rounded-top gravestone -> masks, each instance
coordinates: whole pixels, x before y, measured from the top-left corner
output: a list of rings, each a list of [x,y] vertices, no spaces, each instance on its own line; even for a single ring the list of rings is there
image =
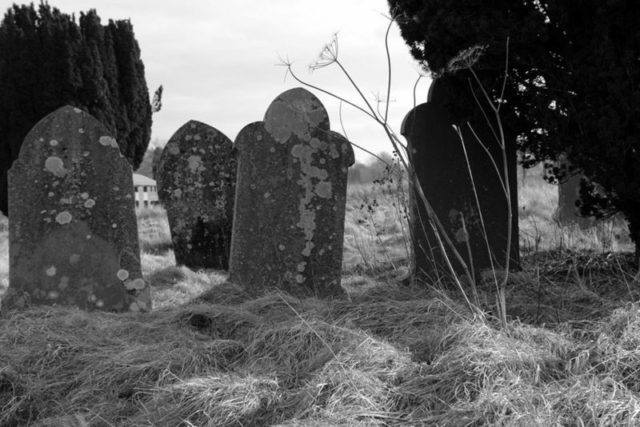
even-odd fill
[[[348,167],[354,163],[354,154],[350,143],[342,136],[330,130],[328,114],[319,100],[311,93],[300,87],[282,93],[271,103],[262,122],[255,122],[242,129],[235,142],[238,158],[237,185],[230,264],[230,280],[239,284],[248,290],[256,292],[267,287],[276,287],[296,295],[334,296],[342,294],[341,273],[347,177]]]
[[[137,227],[133,196],[132,170],[128,162],[121,154],[117,143],[102,124],[87,113],[77,108],[65,106],[48,115],[35,125],[25,139],[18,158],[9,171],[9,236],[10,278],[9,289],[2,302],[4,309],[43,304],[73,306],[89,310],[130,311],[151,310],[150,290],[141,274]]]
[[[201,268],[227,269],[229,256],[235,192],[236,164],[231,140],[215,128],[197,121],[189,121],[173,135],[163,150],[157,169],[157,181],[160,201],[166,209],[170,226],[176,262],[194,269]]]
[[[417,106],[408,113],[402,124],[401,133],[407,138],[411,162],[424,193],[459,254],[476,276],[489,267],[505,267],[508,256],[512,267],[517,266],[519,258],[518,247],[518,217],[515,143],[506,140],[507,180],[503,179],[503,151],[485,120],[475,120],[469,123],[460,123],[445,106],[451,104],[449,96],[468,96],[470,104],[476,101],[464,88],[455,93],[445,80],[437,80],[432,83],[428,102]],[[457,274],[463,274],[464,270],[447,244],[445,254],[428,220],[429,216],[423,203],[416,194],[410,194],[412,234],[416,278],[430,283],[450,274],[445,257],[450,260]],[[510,185],[510,200],[506,195],[504,184]],[[509,203],[512,210],[512,221],[509,226]],[[454,124],[458,124],[461,136],[457,133]]]

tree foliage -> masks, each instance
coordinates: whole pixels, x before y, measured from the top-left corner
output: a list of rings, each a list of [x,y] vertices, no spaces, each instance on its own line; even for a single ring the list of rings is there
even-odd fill
[[[477,0],[388,0],[390,8],[414,57],[436,76],[447,76],[453,90],[468,92],[470,77],[468,66],[472,64],[460,52],[477,52],[478,46],[483,53],[472,66],[494,102],[501,102],[501,116],[506,128],[514,133],[525,167],[546,160],[549,180],[561,179],[566,171],[549,166],[563,153],[572,165],[586,176],[582,190],[582,213],[601,217],[620,212],[628,219],[633,241],[640,243],[640,33],[636,28],[640,20],[640,3],[630,0],[548,0],[495,0],[488,2]],[[463,120],[475,106],[467,102],[469,97],[451,96],[448,108]],[[504,90],[502,84],[506,63],[508,76]]]
[[[122,153],[129,161],[134,169],[138,167],[146,150],[150,136],[152,111],[138,44],[135,38],[132,24],[127,20],[109,22],[104,26],[94,9],[81,14],[78,20],[42,2],[38,7],[13,5],[5,14],[0,26],[0,209],[7,214],[7,171],[18,155],[23,139],[36,122],[57,108],[68,104],[87,110],[107,127],[117,139]]]

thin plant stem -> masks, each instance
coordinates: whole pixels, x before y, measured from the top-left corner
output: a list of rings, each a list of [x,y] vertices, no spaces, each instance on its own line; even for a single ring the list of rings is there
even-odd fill
[[[506,309],[505,292],[509,274],[511,253],[511,242],[513,238],[512,234],[513,214],[511,203],[511,190],[510,185],[505,185],[506,194],[508,219],[507,224],[507,243],[504,272],[504,277],[498,287],[499,309],[503,326],[506,327]],[[470,70],[490,106],[493,111],[499,133],[498,141],[501,147],[502,160],[503,164],[503,175],[505,184],[509,181],[509,171],[505,135],[498,107],[494,106],[489,96],[473,68],[469,67]],[[505,86],[508,75],[508,61],[503,79],[503,86]],[[508,38],[507,40],[507,49],[508,47]]]
[[[470,266],[473,266],[473,256],[470,243],[469,236],[470,236],[467,229],[466,224],[463,213],[460,211],[460,217],[462,228],[465,238],[465,242],[469,259]],[[477,290],[477,283],[475,273],[475,269],[471,268],[472,277],[470,277],[471,282],[471,286],[474,299],[474,303],[479,307],[479,296]]]
[[[485,224],[483,212],[479,200],[477,189],[470,162],[462,134],[459,129],[456,129],[460,140],[468,170],[475,201],[477,207],[481,225],[483,237],[486,245],[492,272],[493,272],[495,280],[497,284],[497,278],[495,275],[495,265],[494,265],[492,253]]]
[[[487,147],[480,138],[471,124],[468,121],[466,124],[474,136],[476,141],[483,149],[487,155],[491,162],[493,166],[501,186],[502,190],[505,195],[507,194],[506,185],[501,173],[500,169],[494,158]]]
[[[288,73],[299,83],[325,94],[330,96],[343,102],[360,111],[376,121],[377,122],[379,121],[378,117],[374,114],[372,114],[356,104],[346,99],[327,90],[321,88],[305,81],[299,78],[293,71],[290,64],[285,64],[288,68]]]
[[[354,88],[366,106],[366,109],[331,92],[304,81],[293,72],[291,63],[283,61],[288,71],[296,81],[306,86],[328,95],[345,103],[362,112],[379,124],[383,129],[394,150],[399,154],[403,153],[407,156],[399,155],[399,161],[408,172],[408,176],[418,198],[425,207],[427,212],[429,224],[432,228],[448,270],[451,272],[454,281],[461,292],[471,312],[477,315],[482,315],[478,308],[469,300],[462,284],[451,261],[448,249],[449,248],[453,257],[457,260],[468,277],[473,277],[468,266],[453,243],[446,230],[440,221],[425,195],[414,169],[407,159],[411,157],[407,146],[403,145],[388,125],[388,103],[390,98],[391,84],[391,63],[388,45],[388,35],[394,19],[391,19],[385,36],[385,49],[387,56],[388,75],[387,80],[387,105],[385,109],[385,114],[381,117],[372,106],[350,74],[337,58],[337,42],[335,52],[329,55],[331,62],[336,64]]]
[[[508,74],[509,52],[509,44],[510,38],[508,35],[506,39],[505,63],[504,75],[507,76]],[[500,100],[500,102],[497,107],[497,108],[498,113],[500,109],[504,99],[504,94],[505,92],[507,79],[505,78],[504,77],[500,95],[499,102]]]
[[[394,21],[390,20],[386,30],[385,37],[384,36],[385,51],[387,62],[387,99],[386,106],[384,116],[384,122],[387,123],[388,121],[389,103],[391,90],[392,70],[391,62],[391,58],[388,39],[390,30]]]

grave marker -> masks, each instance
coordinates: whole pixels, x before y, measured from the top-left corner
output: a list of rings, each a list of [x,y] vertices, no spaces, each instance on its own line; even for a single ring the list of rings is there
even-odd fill
[[[411,160],[425,195],[455,245],[456,249],[476,275],[492,266],[490,256],[494,257],[495,266],[504,266],[507,252],[508,212],[507,200],[495,166],[466,124],[461,127],[466,149],[466,157],[459,136],[451,124],[455,122],[442,105],[443,98],[449,95],[435,80],[428,102],[420,105],[410,111],[403,121],[401,132],[408,141]],[[427,220],[427,213],[422,203],[414,193],[410,197],[416,277],[431,282],[438,280],[442,272],[446,275],[449,271],[435,235]],[[508,183],[511,188],[511,202],[513,209],[511,252],[511,265],[515,267],[518,262],[518,225],[516,159],[514,146],[508,144],[507,156],[509,167]],[[475,122],[474,129],[495,160],[502,174],[502,152],[485,122]],[[474,184],[477,191],[489,243],[490,253],[487,247],[473,188]],[[458,274],[465,272],[447,247],[447,254]],[[470,177],[469,167],[473,174],[473,184]],[[472,255],[470,261],[468,246]]]
[[[354,163],[354,155],[350,143],[342,136],[330,130],[328,115],[323,105],[314,95],[302,88],[295,88],[282,93],[271,103],[262,122],[255,122],[243,128],[236,140],[235,146],[238,152],[237,188],[230,261],[230,280],[255,293],[266,287],[277,287],[295,295],[333,296],[342,294],[341,275],[347,176],[348,167]]]
[[[101,123],[84,111],[70,106],[65,106],[48,115],[35,125],[24,140],[19,156],[8,173],[9,189],[9,228],[10,286],[2,302],[4,309],[25,307],[31,305],[54,305],[75,306],[87,310],[130,311],[151,310],[150,289],[141,275],[136,217],[134,207],[132,173],[130,165],[120,152],[116,141]]]
[[[215,128],[197,121],[189,121],[173,135],[163,150],[158,166],[156,174],[160,200],[167,211],[171,232],[176,262],[193,269],[204,268],[227,269],[229,256],[235,192],[236,163],[231,140]]]
[[[580,215],[580,211],[577,203],[580,199],[580,184],[582,177],[579,172],[574,172],[569,170],[570,163],[565,156],[561,156],[557,163],[558,167],[566,171],[567,175],[558,183],[558,206],[555,215],[558,222],[562,225],[570,225],[574,224],[582,229],[586,229],[596,224],[595,218],[584,217]]]

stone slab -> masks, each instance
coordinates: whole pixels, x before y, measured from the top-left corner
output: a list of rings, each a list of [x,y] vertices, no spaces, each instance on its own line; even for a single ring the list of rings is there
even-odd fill
[[[10,279],[8,292],[2,302],[2,310],[39,305],[54,305],[75,306],[85,310],[130,311],[151,310],[150,290],[141,273],[137,226],[134,204],[131,166],[120,153],[117,143],[102,124],[89,114],[77,108],[65,106],[48,115],[35,125],[24,140],[19,156],[8,173],[9,189],[9,237]]]
[[[230,280],[255,293],[265,288],[276,287],[295,295],[337,296],[343,293],[341,286],[341,274],[347,177],[348,167],[354,163],[354,154],[350,143],[342,136],[330,130],[329,117],[323,105],[314,95],[302,88],[295,88],[281,94],[271,103],[262,122],[255,122],[242,129],[234,144],[238,152],[238,172],[230,266]]]

